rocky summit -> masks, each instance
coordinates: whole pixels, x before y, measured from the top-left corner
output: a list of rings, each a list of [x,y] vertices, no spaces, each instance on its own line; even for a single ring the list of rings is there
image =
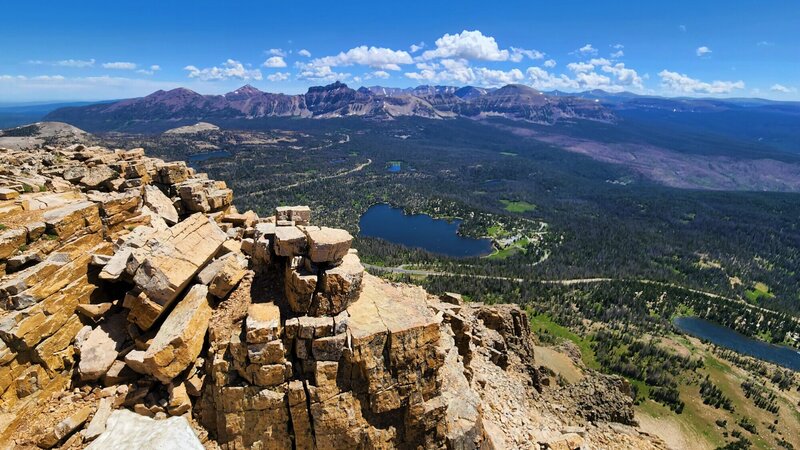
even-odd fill
[[[436,297],[417,287],[389,282],[366,273],[348,231],[314,225],[314,212],[303,206],[280,207],[268,218],[236,210],[231,189],[184,164],[147,157],[143,149],[113,150],[76,144],[62,147],[43,146],[29,151],[0,150],[0,448],[144,448],[377,449],[396,448],[489,449],[664,448],[659,440],[636,429],[628,383],[621,378],[591,373],[579,384],[564,389],[537,367],[527,314],[517,306],[463,302],[457,293]]]

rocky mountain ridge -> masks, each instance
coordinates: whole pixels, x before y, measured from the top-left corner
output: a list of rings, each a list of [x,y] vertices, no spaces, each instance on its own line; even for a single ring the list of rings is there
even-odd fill
[[[523,85],[510,85],[494,90],[472,87],[422,86],[412,89],[382,88],[378,87],[353,89],[342,83],[336,82],[330,85],[311,87],[305,94],[291,95],[263,92],[249,85],[223,95],[202,95],[184,88],[155,92],[145,97],[87,106],[60,108],[48,114],[44,120],[67,122],[91,131],[117,129],[129,123],[164,120],[197,122],[218,119],[252,119],[278,117],[316,118],[320,119],[353,116],[386,120],[406,116],[414,116],[435,119],[458,117],[477,118],[497,116],[546,124],[551,124],[564,119],[581,119],[601,121],[614,121],[614,114],[596,101],[569,96],[550,96]]]
[[[164,448],[172,444],[184,448],[490,448],[664,448],[660,441],[636,430],[628,384],[622,378],[591,374],[573,388],[561,388],[536,366],[533,342],[526,313],[517,306],[464,303],[456,293],[435,297],[418,287],[388,282],[365,272],[347,231],[312,225],[312,211],[304,206],[280,207],[269,218],[235,210],[231,189],[184,164],[147,157],[143,149],[113,150],[77,144],[59,147],[47,146],[21,151],[0,148],[0,410],[0,448]]]

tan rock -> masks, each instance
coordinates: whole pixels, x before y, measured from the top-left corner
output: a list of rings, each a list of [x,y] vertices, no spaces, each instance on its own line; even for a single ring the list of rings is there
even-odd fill
[[[39,440],[38,445],[43,448],[52,448],[59,442],[66,437],[70,435],[81,427],[88,419],[92,412],[92,408],[87,406],[80,409],[65,419],[58,423],[55,427],[42,437]]]
[[[324,337],[332,335],[334,321],[332,317],[322,317],[302,316],[298,318],[298,337],[305,339],[311,339]]]
[[[175,416],[180,416],[190,411],[192,407],[191,401],[187,392],[186,386],[182,383],[169,386],[169,402],[167,406],[167,409],[170,415]]]
[[[98,231],[102,228],[102,224],[99,214],[99,207],[95,203],[85,201],[67,205],[44,213],[43,217],[48,233],[58,237],[59,239],[64,240],[72,236],[83,229],[92,232]]]
[[[285,351],[283,343],[279,338],[275,340],[261,344],[251,344],[247,346],[248,360],[254,364],[274,364],[283,363]]]
[[[279,339],[282,332],[280,314],[280,309],[273,303],[257,303],[249,305],[245,322],[246,334],[246,340],[248,344],[260,344]]]
[[[189,178],[190,174],[185,162],[179,162],[160,163],[156,165],[158,176],[158,181],[163,184],[167,185],[171,185],[183,182]]]
[[[309,272],[302,268],[293,268],[288,264],[285,273],[284,281],[285,285],[285,294],[289,305],[292,310],[297,313],[304,314],[308,313],[311,307],[318,280],[317,275]]]
[[[168,225],[173,225],[179,222],[179,215],[173,204],[173,201],[166,196],[160,189],[152,185],[146,185],[143,192],[144,204],[156,214],[163,218]]]
[[[12,229],[0,233],[0,260],[9,258],[12,255],[18,252],[21,246],[25,245],[27,241],[27,230],[23,229]]]
[[[357,255],[347,253],[342,260],[341,264],[333,268],[324,271],[320,285],[320,291],[315,296],[310,312],[316,315],[334,315],[344,311],[347,307],[358,299],[361,292],[364,269]]]
[[[83,432],[84,439],[88,441],[94,440],[96,438],[106,430],[106,424],[113,410],[114,397],[106,397],[101,399],[100,400],[97,409],[87,427]]]
[[[116,314],[92,330],[82,343],[80,349],[81,358],[78,367],[81,379],[85,381],[98,380],[110,369],[123,347],[127,335],[125,330],[126,322],[124,314]]]
[[[292,221],[299,225],[307,225],[310,223],[311,213],[310,207],[306,206],[287,206],[283,207],[276,207],[276,221]]]
[[[312,342],[312,354],[314,359],[318,361],[338,361],[341,357],[346,344],[346,334],[342,333],[342,334],[314,339]]]
[[[17,190],[13,189],[5,188],[0,188],[0,200],[12,200],[18,198],[20,194]]]
[[[93,167],[87,168],[83,176],[80,180],[79,183],[89,188],[94,189],[101,187],[107,182],[117,178],[119,174],[108,166],[106,164]]]
[[[252,383],[258,386],[267,387],[276,386],[281,384],[287,379],[286,366],[283,364],[272,364],[266,365],[256,364],[252,364],[247,367],[247,374],[252,378]]]
[[[295,442],[295,449],[300,450],[314,450],[314,438],[312,433],[310,416],[307,404],[306,390],[301,380],[291,380],[288,385],[287,398],[294,432]]]
[[[142,254],[141,261],[133,278],[142,295],[138,295],[131,303],[131,311],[136,324],[146,330],[152,326],[154,313],[156,319],[171,304],[202,268],[217,252],[226,238],[225,234],[212,220],[201,214],[195,214],[174,226],[164,233],[154,238],[158,240],[158,244]],[[137,258],[135,251],[132,258]]]
[[[346,230],[323,227],[319,228],[315,227],[308,227],[305,231],[307,235],[309,248],[308,253],[310,260],[316,263],[329,262],[336,262],[342,259],[348,252],[352,243],[353,237]]]
[[[201,351],[212,310],[208,300],[208,287],[201,285],[195,285],[175,307],[160,328],[158,333],[145,354],[144,363],[149,373],[164,383],[168,383],[191,364],[197,358]]]
[[[246,257],[240,253],[229,253],[221,258],[223,263],[219,271],[214,276],[209,285],[209,293],[221,299],[226,297],[241,280],[247,272],[247,266],[248,262]]]
[[[126,354],[124,359],[127,366],[132,370],[140,374],[149,374],[147,367],[144,362],[146,352],[143,350],[132,350]]]
[[[280,226],[275,229],[274,251],[279,256],[291,257],[304,254],[307,250],[307,239],[305,234],[298,228],[294,226]]]

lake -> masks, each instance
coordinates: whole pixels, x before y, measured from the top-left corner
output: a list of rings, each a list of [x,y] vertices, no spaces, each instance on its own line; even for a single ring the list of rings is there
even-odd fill
[[[418,247],[430,252],[455,257],[468,257],[489,255],[492,251],[491,239],[477,239],[460,236],[456,233],[461,220],[450,220],[436,219],[424,214],[406,215],[401,208],[394,208],[387,204],[379,204],[371,207],[362,215],[359,224],[361,236],[381,238],[391,242],[411,247]]]
[[[192,162],[196,162],[205,161],[210,159],[221,158],[227,158],[233,156],[230,152],[223,150],[219,150],[210,152],[198,153],[187,156],[188,161]]]
[[[786,367],[796,371],[800,371],[800,352],[789,347],[774,345],[747,337],[727,327],[702,319],[694,317],[678,317],[674,319],[674,324],[683,332],[709,341],[717,345],[731,349],[743,354],[748,355]]]

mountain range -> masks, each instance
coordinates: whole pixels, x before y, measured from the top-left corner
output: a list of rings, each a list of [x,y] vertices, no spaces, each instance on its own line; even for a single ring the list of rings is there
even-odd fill
[[[405,116],[415,116],[436,119],[459,117],[475,118],[496,116],[547,124],[551,124],[563,119],[575,118],[607,122],[615,121],[613,113],[596,100],[570,96],[549,95],[523,85],[508,85],[498,89],[487,89],[475,87],[423,86],[407,89],[375,87],[353,89],[339,81],[326,86],[311,87],[305,94],[293,95],[264,92],[248,85],[222,95],[203,95],[185,88],[157,91],[145,97],[85,106],[59,108],[49,113],[44,120],[66,122],[91,131],[114,130],[131,123],[166,120],[209,121],[216,119],[253,119],[273,117],[330,118],[353,116],[380,119],[389,119]]]

